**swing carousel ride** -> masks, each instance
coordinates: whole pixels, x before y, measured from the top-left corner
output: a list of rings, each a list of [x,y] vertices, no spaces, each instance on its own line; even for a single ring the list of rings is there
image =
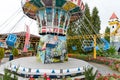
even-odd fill
[[[81,22],[84,15],[84,10],[85,8],[83,3],[82,0],[22,0],[22,7],[24,14],[28,16],[28,17],[37,21],[39,32],[40,36],[41,36],[37,51],[37,62],[35,57],[22,58],[11,61],[10,62],[6,64],[7,68],[12,71],[16,71],[18,67],[17,75],[18,74],[21,76],[28,77],[31,75],[33,75],[33,77],[36,77],[43,76],[45,72],[50,78],[61,78],[71,76],[73,77],[78,76],[83,76],[83,71],[84,73],[83,67],[92,66],[86,62],[80,60],[72,59],[67,57],[67,48],[66,41],[67,31],[70,25],[70,23],[74,23],[75,25]],[[85,51],[91,51],[89,50],[93,49],[93,41],[89,40],[84,40],[83,42],[86,44],[82,45],[82,49]],[[13,48],[16,41],[16,35],[12,35],[15,37],[8,36],[6,40],[6,42],[8,46],[13,46]],[[84,46],[88,44],[89,44],[89,48]],[[13,42],[11,45],[11,40],[13,40]],[[77,29],[81,27],[79,25]],[[96,70],[96,68],[93,69]],[[10,64],[11,62],[11,66]]]
[[[84,5],[82,1],[80,0],[48,0],[49,1],[43,0],[30,0],[32,1],[28,1],[23,4],[23,10],[26,15],[31,18],[37,21],[38,22],[39,30],[39,34],[42,36],[39,44],[38,53],[39,53],[38,55],[42,62],[43,63],[61,62],[67,60],[67,55],[66,42],[66,38],[67,30],[69,23],[74,22],[79,19],[78,15],[81,16],[82,16],[83,13],[82,13],[84,9]]]

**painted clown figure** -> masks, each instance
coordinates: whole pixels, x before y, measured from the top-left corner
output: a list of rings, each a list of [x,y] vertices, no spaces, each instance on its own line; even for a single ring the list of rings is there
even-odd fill
[[[39,44],[38,53],[42,62],[45,63],[61,62],[65,61],[66,58],[67,60],[67,55],[66,44],[64,40],[66,38],[62,36],[60,39],[58,36],[54,35],[44,35],[46,36],[42,37],[42,39],[41,39]]]

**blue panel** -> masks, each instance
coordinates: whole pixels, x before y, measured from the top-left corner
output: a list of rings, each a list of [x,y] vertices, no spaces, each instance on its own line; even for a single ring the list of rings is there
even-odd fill
[[[84,49],[83,47],[84,51],[89,52],[87,51],[92,51],[93,47],[94,46],[84,46]]]
[[[72,46],[72,50],[77,50],[76,46]]]
[[[110,44],[106,39],[102,38],[101,39],[103,42],[104,43],[103,50],[106,50],[110,48]],[[96,46],[96,50],[99,50],[99,48],[100,47]]]
[[[23,71],[25,71],[25,68],[23,68]]]
[[[101,40],[105,43],[104,44],[103,50],[106,50],[110,48],[110,44],[109,43],[106,39],[102,38]]]
[[[45,53],[44,52],[40,52],[40,57],[43,64],[45,60]]]
[[[16,69],[16,66],[14,66],[14,69]]]
[[[4,43],[2,42],[0,42],[0,47],[3,47],[4,45]]]
[[[67,73],[69,73],[69,69],[67,69]]]
[[[52,27],[52,12],[53,12],[52,8],[46,8],[46,12],[47,20],[47,26]]]
[[[80,71],[80,68],[78,68],[78,71]]]
[[[99,48],[100,47],[96,46],[96,50],[99,50]]]
[[[39,70],[37,68],[36,73],[39,73]]]
[[[54,69],[53,71],[52,69],[52,73],[55,73]]]

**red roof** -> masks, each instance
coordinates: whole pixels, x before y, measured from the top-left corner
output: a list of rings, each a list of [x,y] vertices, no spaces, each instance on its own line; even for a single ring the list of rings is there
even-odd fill
[[[111,15],[110,19],[118,19],[118,18],[114,12],[113,11],[112,17]]]

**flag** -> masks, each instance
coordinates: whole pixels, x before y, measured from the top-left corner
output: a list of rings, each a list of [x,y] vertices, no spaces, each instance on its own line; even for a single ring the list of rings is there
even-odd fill
[[[29,39],[30,41],[30,30],[28,25],[26,25],[26,31],[25,40],[24,49],[23,47],[23,52],[28,52],[28,49],[30,45]]]

